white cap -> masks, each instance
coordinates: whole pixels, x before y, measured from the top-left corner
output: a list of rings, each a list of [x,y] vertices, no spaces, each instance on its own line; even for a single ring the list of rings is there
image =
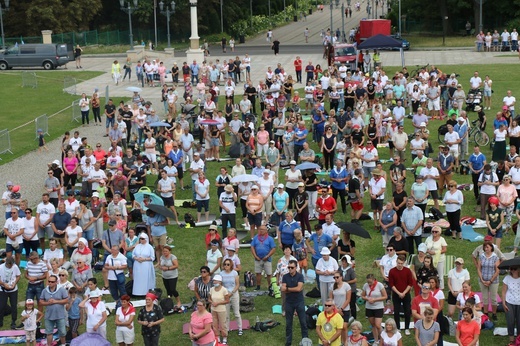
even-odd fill
[[[289,164],[292,165],[296,165],[296,161],[295,160],[291,160]]]
[[[258,186],[256,185],[254,185],[250,188],[253,189],[258,189]]]
[[[218,274],[217,274],[213,277],[213,281],[218,281],[222,282],[222,276]]]
[[[426,127],[426,123],[425,122],[421,122],[420,125],[420,127]]]
[[[280,184],[282,183],[278,184],[277,188],[282,188],[283,189],[284,188],[284,184]]]
[[[462,117],[458,117],[457,120],[459,122],[463,122],[466,120]]]

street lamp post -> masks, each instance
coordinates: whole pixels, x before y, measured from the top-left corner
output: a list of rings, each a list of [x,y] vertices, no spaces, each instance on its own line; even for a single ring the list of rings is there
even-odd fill
[[[341,7],[342,29],[342,42],[346,42],[345,29],[345,18],[344,14],[345,10],[344,3],[342,3]]]
[[[166,16],[167,20],[167,34],[168,46],[166,47],[170,48],[171,46],[170,25],[170,16],[175,13],[175,5],[176,5],[174,1],[171,1],[171,5],[172,6],[166,6],[166,9],[164,9],[164,2],[161,0],[159,4],[160,9],[160,13]],[[170,7],[171,7],[171,11],[170,8]]]
[[[399,37],[402,37],[401,32],[401,20],[402,22],[401,13],[401,0],[399,0],[398,5],[398,23]]]
[[[0,25],[1,29],[2,47],[4,51],[6,49],[5,38],[3,23],[3,11],[5,11],[5,12],[9,11],[9,4],[10,0],[5,0],[5,6],[4,8],[0,2]]]
[[[138,4],[138,0],[133,0],[133,8],[130,1],[120,0],[120,6],[121,10],[127,13],[128,13],[129,19],[129,31],[130,49],[133,49],[133,42],[132,23],[131,16],[133,12],[137,9]],[[127,7],[125,7],[125,3],[127,4]]]
[[[483,0],[480,0],[479,3],[479,34],[483,29],[482,8]]]
[[[223,29],[223,0],[220,0],[220,14],[221,28],[221,32],[222,34],[224,30]]]
[[[330,0],[330,27],[331,37],[332,39],[333,25],[333,4],[332,0]]]

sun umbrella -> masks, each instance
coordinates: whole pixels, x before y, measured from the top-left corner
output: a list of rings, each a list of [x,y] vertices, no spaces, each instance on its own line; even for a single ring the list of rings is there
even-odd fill
[[[168,123],[164,122],[153,122],[148,125],[150,127],[170,127],[172,126]]]
[[[168,208],[163,205],[154,204],[150,204],[149,203],[148,208],[156,213],[168,218],[175,218],[175,215],[174,215],[172,210]]]
[[[314,169],[312,170],[320,169],[320,166],[317,164],[310,162],[305,162],[300,164],[296,166],[295,165],[295,169],[301,170],[305,170]]]
[[[503,261],[499,266],[499,269],[508,269],[511,267],[520,267],[520,257],[516,257],[511,259]]]
[[[221,124],[217,121],[213,119],[205,119],[201,121],[198,123],[201,125],[217,125]]]
[[[371,237],[368,231],[366,231],[363,227],[359,225],[354,223],[344,222],[340,222],[336,224],[337,227],[351,234],[351,235],[355,235],[364,238],[371,238]]]
[[[231,181],[233,183],[252,182],[256,182],[260,179],[258,176],[251,174],[242,174],[232,178]]]
[[[163,207],[164,203],[161,197],[153,193],[149,192],[138,192],[134,194],[134,196],[135,200],[141,205],[143,205],[143,203],[145,196],[148,196],[151,202],[151,204],[162,205]]]
[[[136,92],[141,92],[142,90],[141,88],[137,87],[129,86],[131,87],[127,87],[126,89],[127,91]]]
[[[109,346],[111,345],[109,341],[108,341],[99,334],[97,333],[90,333],[86,332],[75,338],[71,340],[70,346]]]
[[[280,89],[272,88],[273,89],[268,89],[263,92],[267,93],[276,93],[281,91]]]

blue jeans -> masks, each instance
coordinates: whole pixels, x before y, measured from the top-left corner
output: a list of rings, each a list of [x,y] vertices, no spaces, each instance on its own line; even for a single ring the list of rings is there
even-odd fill
[[[116,279],[117,280],[109,280],[109,288],[112,298],[116,301],[116,305],[121,302],[119,302],[120,297],[126,294],[125,282],[121,283]]]
[[[44,287],[44,285],[42,281],[41,283],[35,284],[28,284],[26,292],[26,299],[28,299],[39,300]]]
[[[305,308],[305,304],[303,300],[298,303],[291,303],[285,302],[286,331],[286,340],[285,345],[288,346],[292,345],[292,337],[294,313],[296,310],[300,324],[302,339],[308,337],[308,331],[306,319]],[[295,294],[294,292],[290,294]]]
[[[112,128],[114,126],[115,120],[114,116],[111,117],[113,118],[109,118],[107,115],[106,122],[106,128]]]
[[[198,84],[199,81],[198,74],[196,75],[197,74],[192,74],[191,77],[191,83],[193,84]],[[195,83],[194,82],[195,80]]]

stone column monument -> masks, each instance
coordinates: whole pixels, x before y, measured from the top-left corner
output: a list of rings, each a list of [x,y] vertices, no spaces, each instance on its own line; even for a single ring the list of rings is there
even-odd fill
[[[191,25],[190,48],[186,51],[188,65],[192,63],[195,59],[199,65],[204,59],[204,53],[202,49],[200,49],[198,31],[197,3],[197,0],[190,0],[190,19]]]

